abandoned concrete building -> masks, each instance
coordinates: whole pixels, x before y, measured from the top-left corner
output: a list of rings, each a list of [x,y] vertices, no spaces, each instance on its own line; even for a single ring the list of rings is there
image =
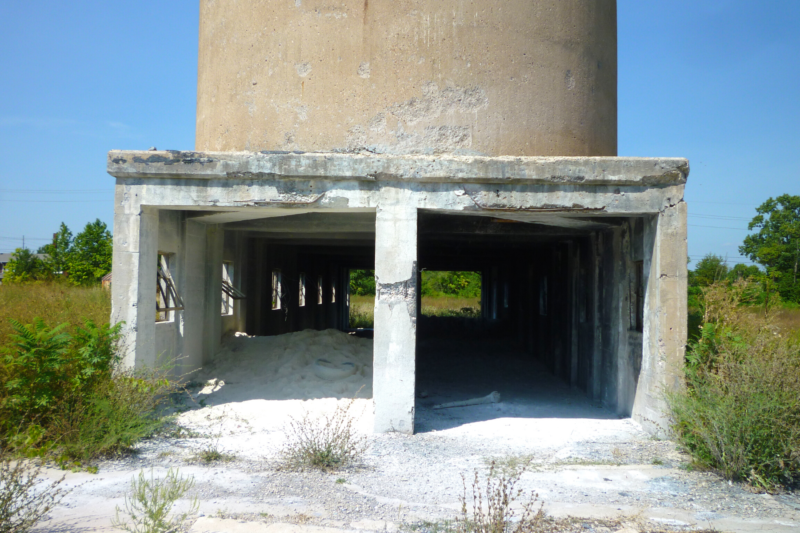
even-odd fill
[[[113,320],[123,321],[127,365],[154,365],[164,358],[178,358],[185,371],[208,363],[231,331],[266,337],[311,328],[348,330],[349,271],[374,268],[376,282],[373,375],[375,431],[414,432],[416,384],[425,360],[437,354],[418,350],[418,342],[436,329],[419,328],[419,274],[424,270],[468,270],[482,273],[481,316],[472,334],[516,344],[532,361],[620,416],[631,416],[653,432],[664,419],[664,389],[677,385],[686,339],[686,205],[683,198],[689,163],[684,159],[617,157],[616,0],[410,0],[402,2],[347,0],[200,0],[198,96],[195,151],[110,151],[107,170],[115,179]],[[499,345],[489,356],[500,364],[505,354]]]

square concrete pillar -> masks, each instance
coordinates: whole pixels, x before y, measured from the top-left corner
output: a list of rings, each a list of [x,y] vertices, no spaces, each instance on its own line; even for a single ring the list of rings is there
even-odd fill
[[[666,392],[681,386],[687,333],[687,205],[683,201],[667,208],[645,224],[645,271],[647,279],[644,307],[645,307],[642,363],[632,416],[651,433],[664,435],[669,428],[668,408],[665,398]]]
[[[124,322],[120,344],[122,353],[123,365],[129,368],[155,367],[156,363],[155,338],[158,227],[158,214],[156,210],[143,207],[135,212],[118,209],[114,217],[113,255],[112,310],[111,323]]]
[[[373,395],[375,412],[374,427],[376,432],[394,431],[411,434],[414,430],[416,325],[418,288],[417,263],[417,208],[402,206],[378,207],[376,218],[376,246],[375,269],[376,291],[374,321]]]

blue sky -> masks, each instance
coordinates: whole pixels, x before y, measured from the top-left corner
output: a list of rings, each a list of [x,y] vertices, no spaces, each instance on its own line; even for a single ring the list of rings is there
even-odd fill
[[[4,155],[0,167],[0,252],[13,251],[24,234],[31,249],[45,243],[63,220],[75,232],[97,217],[112,226],[113,179],[105,173],[106,152],[111,149],[191,149],[194,145],[198,11],[197,1],[76,2],[34,1],[0,4],[0,85],[0,144]],[[694,260],[709,252],[726,256],[732,264],[739,260],[738,249],[757,206],[769,197],[785,193],[800,194],[800,12],[798,0],[741,1],[707,0],[657,2],[636,0],[618,0],[619,75],[619,154],[625,156],[678,156],[690,159],[691,171],[686,196],[689,207],[689,253]]]

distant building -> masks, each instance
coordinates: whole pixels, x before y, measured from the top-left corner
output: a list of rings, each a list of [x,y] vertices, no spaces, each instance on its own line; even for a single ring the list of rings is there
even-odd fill
[[[7,263],[10,262],[13,255],[12,253],[0,253],[0,284],[4,283],[2,282],[5,275],[5,271]],[[47,254],[33,254],[38,258],[43,260],[47,258]]]
[[[8,253],[3,253],[5,254],[0,254],[0,284],[2,284],[6,264],[10,261],[12,254]]]

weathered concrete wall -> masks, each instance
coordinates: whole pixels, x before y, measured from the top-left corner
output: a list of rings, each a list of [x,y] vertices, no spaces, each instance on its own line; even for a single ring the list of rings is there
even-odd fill
[[[589,390],[593,398],[656,429],[665,419],[664,388],[678,386],[686,334],[686,209],[682,199],[689,165],[682,159],[595,158],[514,158],[399,156],[371,156],[339,154],[229,154],[162,152],[110,152],[109,171],[117,177],[114,272],[123,282],[115,284],[113,296],[114,317],[126,320],[127,365],[150,365],[155,362],[154,319],[156,238],[159,233],[159,209],[185,210],[184,248],[187,286],[183,352],[192,364],[201,364],[216,351],[221,333],[219,280],[224,250],[220,223],[307,213],[376,213],[374,245],[377,282],[374,382],[376,430],[413,432],[417,282],[417,217],[420,210],[493,217],[571,232],[569,238],[552,240],[521,261],[482,268],[490,281],[485,301],[499,321],[514,319],[516,289],[505,306],[504,286],[526,278],[531,285],[518,291],[532,296],[527,311],[535,316],[541,277],[548,277],[548,314],[532,318],[535,335],[527,341],[557,375]],[[269,294],[269,262],[281,260],[273,251],[251,244],[248,300]],[[630,281],[634,262],[642,260],[646,287],[643,332],[630,332]],[[576,276],[589,280],[586,320],[577,335]],[[261,323],[264,304],[247,310],[248,322]],[[325,281],[328,287],[337,265],[330,261]],[[297,259],[287,258],[294,272],[302,268]],[[636,217],[645,220],[641,231],[637,226]],[[641,371],[639,365],[639,336],[641,340]],[[341,327],[334,315],[332,327]]]
[[[202,0],[200,14],[196,150],[236,150],[369,151],[377,153],[477,153],[489,155],[617,155],[617,113],[616,0],[506,0],[502,3],[467,0],[341,1],[306,0]]]
[[[642,366],[632,416],[653,433],[664,434],[669,427],[664,392],[681,386],[681,371],[684,360],[687,335],[687,204],[680,199],[673,198],[671,203],[657,214],[649,218],[644,229],[644,241],[645,267],[649,275],[645,297],[645,315]]]

